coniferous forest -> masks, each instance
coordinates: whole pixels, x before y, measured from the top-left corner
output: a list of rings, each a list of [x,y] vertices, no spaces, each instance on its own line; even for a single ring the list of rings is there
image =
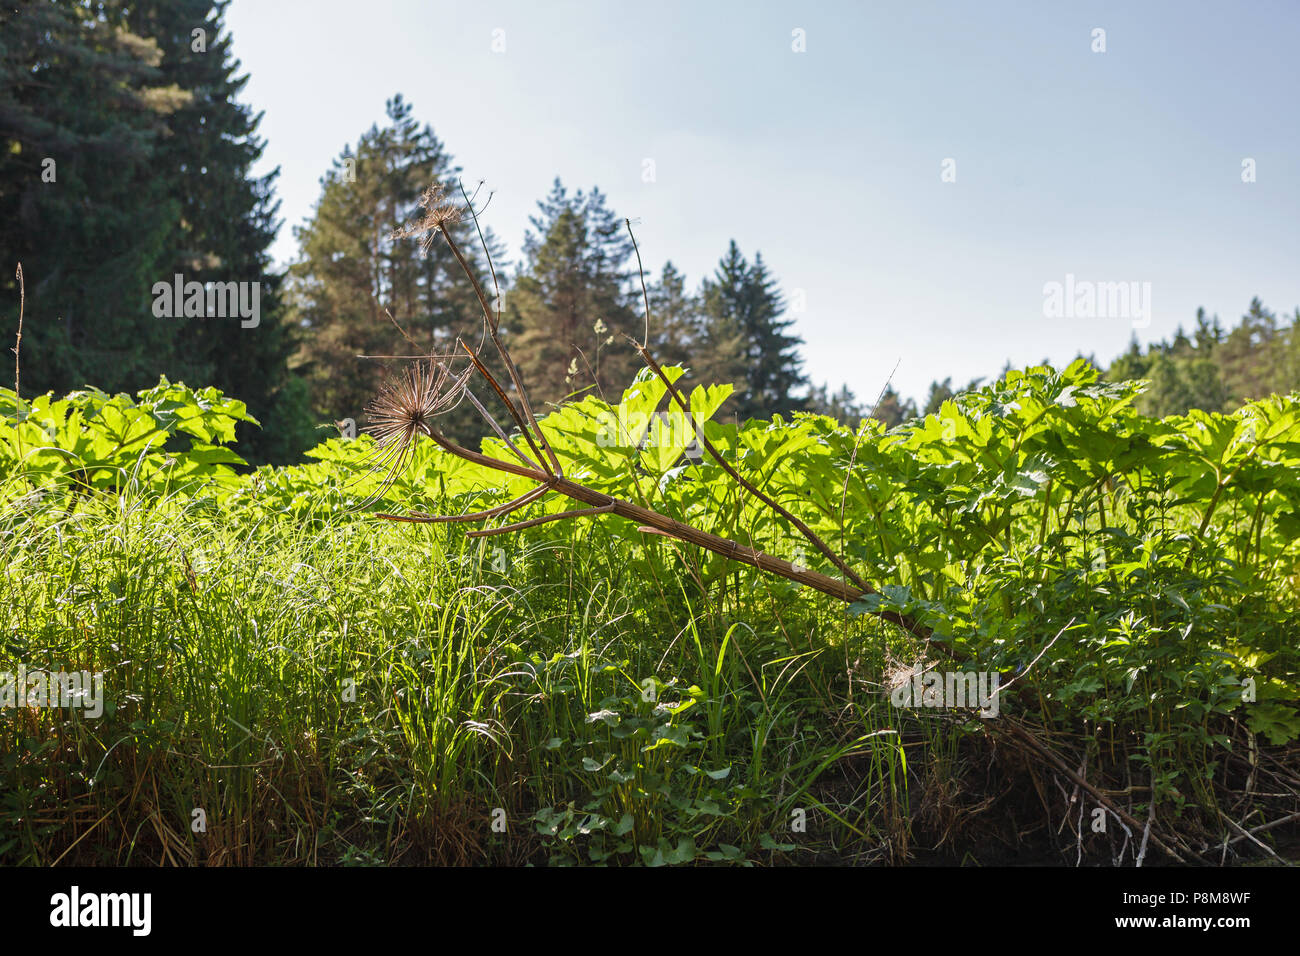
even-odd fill
[[[1121,354],[1078,354],[967,378],[927,358],[928,392],[905,396],[893,380],[830,381],[807,356],[805,316],[765,233],[736,235],[694,276],[657,250],[650,269],[636,211],[541,154],[529,160],[554,177],[517,248],[493,228],[492,191],[438,134],[440,97],[393,90],[367,129],[337,129],[308,217],[284,221],[279,170],[261,171],[268,142],[224,4],[197,0],[24,0],[0,4],[0,310],[16,362],[0,398],[0,862],[8,866],[429,865],[1027,865],[1101,868],[1292,866],[1300,855],[1300,309],[1297,302],[1263,302],[1244,276],[1232,314],[1196,310],[1170,336],[1138,338]],[[292,261],[276,264],[271,247],[291,234]]]

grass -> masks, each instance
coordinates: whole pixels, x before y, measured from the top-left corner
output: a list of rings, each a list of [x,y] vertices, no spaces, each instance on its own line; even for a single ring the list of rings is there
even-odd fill
[[[822,418],[714,429],[740,469],[839,540],[887,590],[847,603],[603,514],[475,539],[460,525],[395,524],[349,510],[369,441],[325,442],[308,465],[236,475],[208,443],[232,440],[239,403],[163,381],[132,400],[93,393],[12,403],[17,424],[2,431],[8,505],[0,522],[0,669],[103,671],[105,713],[0,705],[0,861],[5,863],[218,864],[1013,862],[1239,861],[1287,845],[1299,804],[1296,686],[1294,399],[1274,400],[1226,417],[1112,420],[1135,386],[1095,386],[1079,364],[1014,374],[932,419],[865,439]],[[928,613],[957,669],[1002,674],[1001,715],[981,721],[971,711],[894,707],[881,686],[923,657],[922,628],[907,633],[866,610]],[[782,555],[794,547],[780,525],[714,469],[648,481],[666,512]],[[495,503],[472,472],[416,446],[392,493],[401,507],[453,515]],[[642,480],[592,433],[594,419],[566,406],[545,425],[609,489],[639,495]]]
[[[148,499],[125,494],[66,515],[52,498],[12,512],[0,537],[5,572],[0,604],[6,656],[34,668],[103,670],[110,693],[100,721],[37,708],[0,711],[5,862],[26,864],[539,862],[588,859],[583,820],[634,818],[632,852],[608,850],[616,860],[690,840],[692,859],[726,845],[757,859],[822,852],[879,854],[905,826],[907,804],[899,739],[870,690],[844,666],[861,671],[879,633],[826,599],[766,595],[761,578],[746,576],[713,600],[695,591],[688,578],[639,582],[626,575],[617,546],[591,525],[575,540],[510,540],[518,552],[449,532],[340,515],[309,529],[282,516],[241,523],[193,498]],[[838,800],[818,788],[847,762],[862,766]],[[565,813],[578,821],[574,834],[537,832]],[[813,817],[796,844],[790,825],[796,807]],[[681,715],[663,710],[688,700]]]

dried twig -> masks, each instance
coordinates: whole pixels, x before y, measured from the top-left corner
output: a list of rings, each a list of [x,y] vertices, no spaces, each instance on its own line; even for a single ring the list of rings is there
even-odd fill
[[[1135,830],[1144,829],[1144,825],[1126,811],[1119,807],[1100,790],[1074,772],[1062,757],[1013,720],[1002,718],[999,722],[999,726],[1006,729],[1021,745],[1035,753],[1085,790],[1104,807]],[[1184,845],[1182,855],[1157,834],[1150,822],[1147,826],[1150,842],[1177,862],[1186,863],[1183,854],[1191,857],[1197,862],[1205,864],[1205,860]]]
[[[20,352],[23,322],[25,309],[25,285],[22,265],[18,262],[16,270],[16,277],[20,291],[20,312],[15,346],[13,350],[15,355],[15,395],[17,399],[20,394]]]
[[[1253,831],[1249,831],[1234,821],[1221,810],[1218,810],[1219,815],[1230,828],[1239,834],[1238,839],[1247,839],[1283,865],[1292,866],[1293,864],[1283,859],[1270,847],[1262,842],[1255,836]]]

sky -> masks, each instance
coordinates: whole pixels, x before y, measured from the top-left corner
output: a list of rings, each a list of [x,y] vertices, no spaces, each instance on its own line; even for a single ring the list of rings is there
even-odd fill
[[[1145,343],[1193,326],[1198,306],[1234,325],[1255,295],[1284,318],[1300,307],[1300,77],[1300,2],[1196,3],[802,2],[649,2],[233,0],[225,18],[248,81],[240,99],[264,114],[259,133],[268,141],[258,174],[278,167],[282,228],[272,252],[281,265],[297,253],[292,229],[310,216],[331,160],[384,116],[385,100],[400,92],[449,149],[469,185],[482,180],[493,197],[484,218],[519,260],[529,218],[557,175],[570,190],[600,187],[619,216],[632,217],[648,271],[671,259],[693,286],[712,272],[733,238],[748,258],[760,251],[791,305],[808,377],[873,402],[886,382],[923,403],[931,380],[994,378],[1005,364],[1067,363],[1082,351],[1107,364],[1136,335]]]

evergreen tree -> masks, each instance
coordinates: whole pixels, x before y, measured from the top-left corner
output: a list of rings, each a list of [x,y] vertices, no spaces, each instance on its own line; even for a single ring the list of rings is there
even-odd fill
[[[90,383],[110,391],[133,391],[156,383],[159,374],[198,385],[215,385],[246,402],[265,428],[239,425],[240,451],[252,461],[292,458],[307,438],[302,392],[287,375],[290,344],[278,304],[279,277],[269,273],[266,251],[275,234],[272,176],[254,180],[250,171],[263,149],[255,134],[258,118],[235,100],[247,77],[238,77],[222,22],[225,5],[199,0],[101,0],[96,4],[26,3],[4,11],[0,63],[0,224],[6,249],[24,262],[29,313],[41,319],[26,326],[27,386],[64,391]],[[244,329],[238,319],[159,317],[153,313],[153,287],[179,273],[188,281],[259,282],[258,327]]]
[[[892,428],[918,416],[915,404],[911,399],[904,400],[892,386],[888,384],[870,417],[874,418],[884,423],[887,428]]]
[[[941,382],[935,381],[931,383],[925,404],[920,412],[921,417],[938,413],[944,402],[949,400],[964,392],[974,391],[979,388],[983,380],[982,378],[973,379],[964,387],[954,390],[952,386],[952,381],[950,377]]]
[[[1274,313],[1264,308],[1257,296],[1251,302],[1239,325],[1230,332],[1216,351],[1224,384],[1233,402],[1239,403],[1249,398],[1262,396],[1287,389],[1287,383],[1281,380],[1276,360],[1282,351],[1278,349],[1280,332]]]
[[[731,384],[739,391],[748,387],[749,361],[747,355],[747,340],[738,319],[733,316],[724,315],[703,320],[695,356],[695,364],[700,382],[706,384]],[[739,400],[734,392],[718,413],[719,420],[736,419]]]
[[[1277,345],[1278,351],[1276,364],[1277,390],[1282,393],[1300,392],[1300,306],[1294,310],[1290,323],[1280,335]]]
[[[101,19],[97,8],[84,4],[27,2],[0,8],[0,246],[6,255],[0,273],[9,315],[17,312],[16,262],[23,263],[26,292],[23,389],[26,394],[96,385],[110,391],[133,390],[155,383],[174,357],[173,329],[150,314],[150,288],[165,269],[168,242],[181,215],[174,184],[158,174],[154,158],[170,113],[190,100],[191,94],[161,81],[162,52],[153,40]]]
[[[833,418],[843,425],[856,429],[867,416],[867,410],[859,402],[856,396],[847,385],[842,385],[837,393],[830,393],[828,382],[811,388],[805,402],[807,411]]]
[[[1186,413],[1190,408],[1229,413],[1247,400],[1285,392],[1300,386],[1300,363],[1290,362],[1293,329],[1278,326],[1276,317],[1255,298],[1239,325],[1226,335],[1218,318],[1208,319],[1203,308],[1198,310],[1196,325],[1190,337],[1179,327],[1172,341],[1152,343],[1144,352],[1134,336],[1126,353],[1118,357],[1106,371],[1106,378],[1113,381],[1148,379],[1148,389],[1137,399],[1136,407],[1146,415],[1161,416]]]
[[[634,300],[630,292],[632,245],[619,218],[607,207],[604,195],[597,189],[570,195],[557,177],[549,196],[538,203],[539,213],[531,218],[532,229],[526,235],[523,261],[509,298],[506,323],[509,347],[539,414],[538,406],[592,390],[616,403],[638,368],[638,357],[623,335],[640,339],[645,329],[639,292]]]
[[[661,366],[674,365],[698,369],[692,379],[698,379],[699,352],[702,346],[702,319],[698,297],[686,290],[685,278],[670,262],[666,263],[659,279],[648,285],[647,290],[651,313],[650,339],[649,343],[650,353]]]
[[[1145,414],[1157,417],[1162,417],[1173,414],[1185,414],[1191,404],[1191,393],[1181,373],[1181,364],[1174,360],[1168,353],[1161,349],[1152,361],[1148,374],[1151,386],[1138,400],[1138,408]]]
[[[1197,312],[1197,323],[1193,336],[1197,351],[1207,355],[1212,352],[1214,347],[1223,341],[1224,332],[1217,314],[1211,322],[1206,319],[1205,310],[1202,306]]]
[[[1138,380],[1146,377],[1151,364],[1145,354],[1135,334],[1133,334],[1127,351],[1115,360],[1107,371],[1106,377],[1114,381]]]
[[[777,413],[788,414],[804,404],[794,393],[807,385],[797,350],[803,340],[787,333],[794,321],[781,319],[785,304],[759,253],[750,267],[733,239],[712,280],[704,281],[701,295],[707,330],[706,337],[711,343],[727,343],[739,335],[743,345],[744,378],[734,382],[738,390],[733,397],[735,413],[739,418],[768,418]]]
[[[955,394],[951,385],[951,377],[947,377],[941,382],[935,381],[931,383],[925,404],[921,411],[922,417],[938,413],[944,402],[950,400]]]
[[[290,270],[290,296],[303,341],[295,362],[310,383],[312,407],[320,421],[353,418],[359,422],[386,375],[406,364],[408,359],[358,356],[453,355],[454,367],[462,367],[465,359],[454,347],[458,336],[477,348],[482,333],[482,312],[471,284],[445,242],[435,239],[423,253],[417,240],[391,238],[392,231],[418,217],[423,191],[435,182],[448,186],[448,199],[463,200],[458,183],[459,169],[431,128],[415,121],[409,104],[399,94],[386,103],[387,125],[370,127],[354,148],[346,146],[322,180],[322,191],[310,222],[296,230],[301,252]],[[466,217],[453,227],[459,244],[490,295],[492,287],[472,223]],[[454,437],[469,440],[483,432],[472,408],[467,403],[443,419],[442,426]],[[504,266],[498,244],[488,235],[498,269]],[[417,345],[407,342],[392,320],[399,322]]]
[[[281,301],[282,276],[271,272],[268,251],[279,227],[273,190],[278,169],[258,179],[251,172],[266,145],[256,132],[262,116],[236,100],[249,79],[240,75],[223,19],[227,3],[204,0],[116,0],[112,5],[118,19],[136,32],[153,38],[162,49],[161,83],[189,92],[188,99],[166,117],[168,134],[157,143],[154,162],[158,175],[173,184],[171,193],[180,204],[180,217],[167,241],[169,260],[157,280],[170,281],[174,273],[199,282],[256,282],[260,285],[258,325],[247,329],[238,321],[215,318],[178,318],[166,320],[176,325],[177,361],[169,373],[197,384],[211,384],[244,401],[263,427],[238,426],[239,451],[251,461],[290,462],[318,439],[311,427],[305,382],[290,373],[288,364],[297,344]]]

